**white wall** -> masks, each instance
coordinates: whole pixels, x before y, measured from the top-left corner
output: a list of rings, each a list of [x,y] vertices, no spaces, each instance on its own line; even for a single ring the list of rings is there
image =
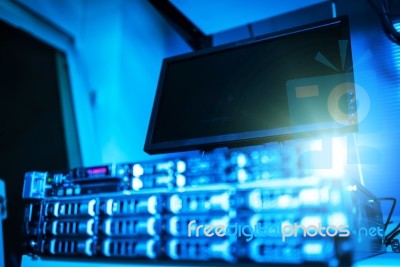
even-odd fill
[[[85,162],[85,165],[114,162],[122,162],[140,160],[150,157],[143,152],[143,147],[161,65],[163,58],[188,51],[188,47],[146,0],[136,0],[104,1],[88,0],[83,15],[80,33],[77,37],[79,54],[81,58],[90,90],[95,97],[91,107],[94,125],[94,139],[98,140],[98,145],[101,155],[100,162]],[[97,147],[92,150],[87,150],[82,153],[97,153]]]

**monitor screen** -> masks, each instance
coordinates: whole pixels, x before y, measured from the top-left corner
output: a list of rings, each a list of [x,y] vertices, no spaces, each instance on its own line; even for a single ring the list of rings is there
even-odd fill
[[[226,147],[275,141],[318,133],[355,130],[357,122],[349,26],[347,17],[342,17],[256,39],[239,45],[235,44],[187,54],[170,58],[164,60],[148,131],[144,150],[151,154],[190,150],[205,150],[217,147]]]

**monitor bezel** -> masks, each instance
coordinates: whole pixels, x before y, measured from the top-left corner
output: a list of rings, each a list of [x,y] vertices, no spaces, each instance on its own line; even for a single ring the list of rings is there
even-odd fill
[[[350,52],[348,56],[352,57],[351,52],[351,40],[349,20],[347,16],[342,16],[336,18],[305,25],[271,34],[260,36],[255,38],[220,46],[166,58],[163,61],[158,84],[154,101],[144,147],[144,151],[149,154],[157,154],[177,152],[197,150],[204,151],[222,147],[233,147],[260,144],[277,141],[281,141],[318,135],[323,135],[327,133],[336,134],[347,133],[357,131],[357,123],[341,126],[333,122],[293,126],[273,129],[212,136],[164,142],[154,143],[153,138],[160,103],[163,92],[163,87],[166,77],[168,66],[172,63],[232,49],[235,49],[258,43],[280,38],[290,35],[298,34],[302,32],[328,27],[337,24],[342,24],[342,34],[348,37],[348,48]]]

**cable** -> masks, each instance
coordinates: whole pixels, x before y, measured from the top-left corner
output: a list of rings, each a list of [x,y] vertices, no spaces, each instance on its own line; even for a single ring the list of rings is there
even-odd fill
[[[393,198],[389,197],[387,198],[379,198],[379,200],[384,201],[392,201],[392,205],[389,212],[387,219],[384,225],[384,231],[383,231],[385,234],[388,226],[391,222],[391,218],[392,216],[397,203],[397,202],[396,198]],[[386,235],[386,233],[383,241],[386,246],[387,246],[391,245],[392,241],[400,232],[400,222],[393,230]]]
[[[384,233],[385,233],[387,228],[390,223],[390,218],[391,220],[392,215],[397,203],[397,200],[394,198],[388,197],[390,198],[379,198],[379,200],[387,201],[391,201],[393,202],[387,219],[384,225]]]
[[[371,0],[367,0],[367,1],[372,8],[379,16],[384,29],[386,34],[390,40],[399,45],[400,45],[400,34],[396,29],[393,24],[393,21],[391,17],[391,13],[390,10],[393,4],[393,0],[379,0],[379,4],[376,4],[375,1]]]
[[[391,240],[387,240],[391,242],[387,242],[390,244],[393,239],[398,235],[400,234],[400,230],[397,230],[397,231],[393,233],[390,239]]]
[[[389,246],[394,238],[400,233],[400,222],[395,228],[395,229],[390,232],[385,238],[384,243],[385,241],[386,246]]]

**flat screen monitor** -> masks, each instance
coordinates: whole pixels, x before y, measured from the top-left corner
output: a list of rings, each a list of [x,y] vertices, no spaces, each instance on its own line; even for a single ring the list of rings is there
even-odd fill
[[[232,44],[164,59],[144,149],[147,153],[152,154],[192,150],[205,150],[221,147],[238,146],[270,142],[329,132],[355,131],[357,127],[357,114],[349,24],[347,17],[341,17],[251,40],[240,44]]]

